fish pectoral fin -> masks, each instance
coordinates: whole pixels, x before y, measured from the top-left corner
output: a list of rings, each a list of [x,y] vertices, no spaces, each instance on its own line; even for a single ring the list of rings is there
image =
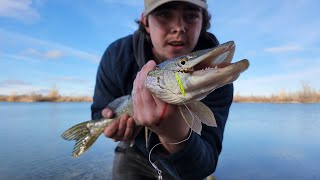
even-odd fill
[[[73,151],[72,156],[74,157],[78,157],[88,149],[91,147],[91,146],[96,140],[102,132],[103,130],[99,133],[91,134],[90,130],[87,125],[87,124],[91,122],[92,121],[88,121],[76,125],[67,130],[62,134],[62,138],[69,141],[74,140],[76,141]]]
[[[210,108],[200,101],[194,101],[184,105],[179,105],[179,110],[182,116],[192,130],[198,134],[201,135],[202,125],[202,123],[209,126],[213,127],[217,127],[217,124],[214,115],[211,110]]]
[[[188,104],[188,108],[190,104],[190,108],[193,113],[197,116],[202,123],[208,126],[214,127],[218,127],[217,126],[216,120],[213,113],[209,107],[200,101],[194,101],[194,102]]]
[[[191,129],[198,134],[201,135],[202,126],[201,122],[192,111],[192,109],[190,112],[189,104],[187,105],[179,105],[179,110],[181,114],[181,115]],[[187,106],[189,107],[186,107]]]

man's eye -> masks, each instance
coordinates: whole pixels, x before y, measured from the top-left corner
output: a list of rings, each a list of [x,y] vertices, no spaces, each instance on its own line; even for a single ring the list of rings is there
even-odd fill
[[[161,17],[166,17],[164,18],[170,17],[170,13],[167,11],[160,11],[156,13],[156,16]]]
[[[199,18],[199,15],[197,14],[191,13],[193,14],[188,14],[186,15],[187,19],[192,19],[190,20],[195,19]]]

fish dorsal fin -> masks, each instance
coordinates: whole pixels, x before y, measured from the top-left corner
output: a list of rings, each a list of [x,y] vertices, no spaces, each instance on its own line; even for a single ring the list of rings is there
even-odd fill
[[[200,101],[195,101],[185,105],[181,105],[179,106],[179,110],[182,116],[191,129],[197,133],[197,134],[201,135],[202,126],[201,122],[202,123],[209,126],[216,127],[217,127],[216,121],[214,116],[212,112],[209,107],[208,107],[203,103]]]
[[[113,101],[108,104],[108,108],[113,109],[111,110],[115,110],[121,106],[121,104],[126,103],[130,97],[130,95],[124,95],[126,96],[122,96],[113,100]]]

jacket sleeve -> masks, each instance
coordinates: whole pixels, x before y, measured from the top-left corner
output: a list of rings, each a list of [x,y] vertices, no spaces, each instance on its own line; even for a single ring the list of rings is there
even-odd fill
[[[161,165],[173,174],[178,179],[202,179],[208,176],[214,172],[217,166],[218,158],[222,148],[222,144],[224,128],[228,117],[229,111],[233,98],[233,84],[229,84],[217,89],[209,95],[203,100],[202,100],[213,112],[217,122],[217,127],[211,127],[204,125],[202,129],[201,136],[193,132],[184,149],[176,153],[168,155],[162,155],[158,152],[155,152],[153,156],[154,160],[160,162]],[[156,143],[160,142],[154,133],[149,140],[150,144],[149,147],[153,147]]]
[[[102,111],[107,105],[110,102],[114,99],[119,91],[118,87],[116,84],[115,77],[115,73],[112,73],[112,62],[111,64],[112,59],[112,55],[110,55],[110,49],[108,48],[103,55],[98,68],[96,77],[96,81],[93,99],[93,102],[91,106],[91,115],[92,119],[98,119],[102,118],[102,114],[101,113]]]

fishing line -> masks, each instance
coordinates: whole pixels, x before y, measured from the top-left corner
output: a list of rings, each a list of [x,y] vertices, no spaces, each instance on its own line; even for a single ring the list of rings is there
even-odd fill
[[[190,139],[191,136],[193,131],[192,128],[191,129],[190,127],[190,131],[189,134],[187,138],[178,142],[170,142],[158,143],[152,147],[149,153],[149,161],[150,163],[157,172],[158,174],[158,179],[161,180],[162,180],[162,171],[157,167],[155,163],[151,161],[151,156],[152,152],[154,149],[155,148],[160,145],[166,144],[175,145],[180,144],[184,142],[185,142]],[[182,102],[187,109],[190,114],[192,117],[192,122],[191,127],[192,127],[193,127],[193,123],[195,119],[194,116],[189,108],[185,103],[183,100]],[[179,96],[173,92],[172,92],[173,94]]]

